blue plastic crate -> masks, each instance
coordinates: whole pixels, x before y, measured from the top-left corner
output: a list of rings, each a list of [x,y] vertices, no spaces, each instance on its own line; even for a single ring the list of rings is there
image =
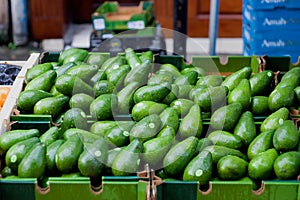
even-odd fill
[[[283,8],[271,10],[255,10],[248,6],[243,6],[243,24],[248,26],[250,27],[252,31],[276,30],[280,29],[289,30],[300,30],[300,9],[285,9]]]
[[[265,55],[272,56],[289,56],[292,63],[297,64],[295,63],[299,62],[300,56],[300,49],[298,52],[286,50],[282,50],[272,51],[264,50],[257,48],[254,46],[248,43],[247,41],[243,40],[243,51],[242,55],[245,56],[261,56]]]
[[[300,1],[298,0],[243,0],[243,5],[250,5],[253,9],[258,10],[270,9],[281,8],[300,8]]]
[[[292,31],[279,29],[275,31],[254,31],[248,27],[247,26],[243,26],[243,32],[242,34],[244,42],[246,42],[253,51],[258,52],[278,52],[276,51],[283,52],[299,52],[300,50],[300,30],[298,31]]]

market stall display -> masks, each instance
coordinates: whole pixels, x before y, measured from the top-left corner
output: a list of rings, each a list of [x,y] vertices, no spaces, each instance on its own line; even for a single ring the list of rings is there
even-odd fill
[[[145,199],[146,193],[155,191],[157,199],[172,199],[174,194],[178,198],[183,196],[195,199],[211,199],[219,197],[220,193],[227,198],[239,195],[244,198],[267,197],[276,189],[288,191],[290,199],[298,199],[299,191],[299,136],[298,116],[291,113],[299,109],[299,97],[297,93],[300,81],[300,68],[291,64],[289,58],[287,65],[281,65],[282,69],[270,69],[268,63],[263,66],[259,65],[262,58],[254,57],[229,57],[226,65],[221,64],[218,57],[193,57],[191,63],[184,63],[182,56],[155,55],[150,51],[138,53],[130,48],[112,57],[109,53],[91,53],[81,49],[71,48],[58,54],[46,53],[40,58],[41,62],[27,70],[22,83],[22,89],[18,94],[13,106],[18,112],[10,112],[10,125],[6,128],[10,131],[2,131],[0,136],[1,162],[1,173],[0,186],[9,191],[14,187],[12,183],[25,184],[24,180],[30,180],[26,187],[36,199],[41,199],[64,195],[66,190],[80,192],[83,198],[109,199],[110,192],[107,186],[118,188],[117,198],[130,188],[132,199]],[[138,174],[148,166],[155,174],[145,177]],[[29,140],[32,147],[21,150]],[[39,192],[33,190],[36,183],[40,188]],[[230,192],[227,187],[235,187],[234,192]],[[254,99],[264,102],[255,105]],[[72,198],[71,192],[65,198]],[[282,199],[280,193],[275,199]],[[3,193],[4,197],[13,194]],[[93,193],[88,190],[91,186]]]

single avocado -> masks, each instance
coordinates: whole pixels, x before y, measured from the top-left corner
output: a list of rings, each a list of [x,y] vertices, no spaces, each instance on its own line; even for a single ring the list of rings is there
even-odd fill
[[[166,135],[168,136],[163,136],[154,138],[147,141],[143,143],[143,152],[142,157],[145,162],[149,164],[152,168],[156,168],[157,169],[162,168],[162,162],[164,157],[168,151],[171,146],[174,139],[174,136],[170,135]]]
[[[61,137],[61,128],[60,130],[57,126],[53,126],[51,127],[47,130],[39,137],[40,141],[46,145],[47,146],[49,145],[58,139],[62,138]]]
[[[89,114],[89,108],[91,103],[93,102],[94,98],[91,96],[84,93],[73,94],[69,101],[69,107],[72,108],[79,108],[83,110],[86,114]]]
[[[17,171],[18,170],[18,166],[21,161],[25,156],[27,152],[29,152],[32,147],[37,143],[40,142],[39,138],[37,137],[33,137],[19,142],[15,144],[9,148],[5,155],[5,164],[13,170]]]
[[[258,96],[262,95],[267,96],[272,89],[272,85],[274,80],[274,75],[273,71],[269,70],[265,70],[263,71],[255,74],[249,78],[250,85],[251,91],[251,95],[254,96]]]
[[[28,69],[28,70],[25,75],[25,83],[27,83],[31,81],[33,79],[46,72],[50,70],[53,70],[53,65],[52,67],[51,63],[44,63],[42,64],[38,64],[33,66],[32,68]]]
[[[64,130],[66,130],[70,128],[76,128],[83,129],[87,130],[88,126],[88,122],[86,114],[81,108],[71,108],[65,112],[63,116],[63,120],[61,125]]]
[[[212,128],[220,130],[229,131],[234,128],[239,118],[242,113],[242,105],[239,103],[231,103],[233,104],[226,105],[219,108],[215,111],[213,113],[211,117],[210,123]]]
[[[198,138],[200,138],[202,133],[203,128],[201,112],[200,106],[196,104],[192,106],[187,114],[182,119],[179,126],[179,133],[180,137],[185,138],[192,136],[194,136]]]
[[[251,93],[250,84],[248,79],[242,79],[238,85],[233,89],[231,91],[228,95],[228,104],[236,103],[240,103],[241,104],[244,111],[247,110],[251,102]]]
[[[51,97],[53,96],[51,93],[43,91],[44,90],[26,90],[24,91],[23,91],[19,94],[17,102],[17,107],[21,112],[25,112],[32,113],[33,111],[34,105],[40,100],[47,97]]]
[[[253,115],[258,116],[264,116],[269,115],[270,112],[268,102],[268,97],[266,96],[253,96],[251,99],[250,109],[249,109]]]
[[[212,176],[213,167],[212,156],[210,152],[206,151],[203,151],[201,152],[189,162],[184,171],[183,176],[183,180],[186,181],[198,181],[200,185],[207,185],[210,180],[211,180]]]
[[[133,97],[135,103],[138,103],[142,101],[151,101],[160,102],[170,93],[171,89],[171,85],[167,83],[159,85],[150,85],[143,86],[136,90]]]
[[[278,156],[278,152],[273,148],[271,148],[266,151],[261,153],[257,155],[249,162],[248,167],[248,174],[250,178],[256,181],[259,180],[265,180],[271,177],[273,170],[273,165],[275,161]]]
[[[131,175],[137,172],[139,168],[140,164],[140,153],[142,153],[143,147],[143,143],[137,139],[131,141],[130,144],[123,149],[117,154],[112,163],[112,174],[116,176],[126,176]]]
[[[24,91],[29,90],[42,90],[48,92],[49,92],[54,83],[57,76],[55,70],[49,70],[41,74],[27,83],[24,89]]]
[[[124,86],[126,87],[129,83],[134,82],[140,83],[139,84],[139,86],[143,86],[144,85],[148,82],[148,78],[149,74],[152,70],[152,65],[148,63],[143,63],[138,67],[134,68],[134,67],[128,72],[124,80]]]
[[[21,178],[41,178],[44,174],[46,167],[46,146],[41,143],[37,143],[33,145],[33,146],[25,155],[24,157],[18,166],[18,176]]]
[[[77,169],[78,158],[82,152],[83,150],[83,144],[80,137],[78,135],[74,135],[64,142],[59,148],[55,156],[55,162],[58,169],[59,170],[63,173],[69,173]]]
[[[142,101],[134,105],[131,112],[133,120],[135,121],[139,121],[143,119],[143,118],[152,114],[156,114],[159,115],[162,111],[168,107],[166,104],[154,102],[155,101]]]
[[[71,75],[65,74],[63,75],[62,75],[56,79],[55,84],[57,91],[67,96],[71,96],[78,93],[84,93],[92,96],[94,93],[94,91],[92,87],[81,79],[79,77]]]
[[[115,112],[118,114],[130,114],[131,110],[134,105],[134,102],[133,97],[134,93],[139,87],[139,83],[137,82],[132,82],[127,85],[127,86],[120,90],[117,94],[118,106],[117,105],[118,109]]]
[[[251,75],[252,71],[251,67],[247,66],[245,67],[244,67],[239,70],[238,70],[225,78],[221,85],[225,86],[231,91],[239,84],[242,79],[249,79]]]
[[[227,87],[223,86],[217,86],[215,87],[208,87],[201,90],[199,90],[199,92],[195,94],[194,99],[193,99],[196,104],[200,104],[199,105],[203,111],[208,112],[212,112],[216,110],[218,108],[222,106],[226,105],[227,101],[227,97],[228,91]]]
[[[247,161],[247,156],[245,155],[240,151],[236,149],[229,148],[224,146],[215,145],[211,145],[204,148],[203,151],[209,151],[212,155],[213,164],[217,164],[219,160],[223,157],[228,156],[226,155],[231,155],[239,157]]]
[[[289,115],[289,110],[287,108],[283,107],[282,107],[265,118],[261,124],[260,129],[261,132],[265,132],[264,131],[269,129],[273,130],[277,129],[277,128],[281,121],[286,120],[288,119]]]
[[[196,85],[203,85],[213,87],[220,86],[222,83],[224,79],[224,76],[218,75],[208,75],[200,77],[199,78],[197,82]]]
[[[277,128],[274,133],[273,140],[273,144],[276,150],[279,151],[289,151],[294,149],[297,145],[298,144],[300,135],[298,130],[296,126],[292,120],[284,120],[283,122],[281,121],[280,120],[279,125]]]
[[[57,96],[44,98],[40,100],[34,105],[33,114],[46,115],[50,115],[54,118],[56,118],[62,111],[66,106],[68,106],[69,97],[67,96],[61,95],[63,96]]]
[[[236,180],[240,179],[246,175],[247,173],[248,162],[243,159],[236,156],[229,155],[224,157],[223,157],[218,161],[217,165],[217,169],[218,175],[221,179],[226,180]]]
[[[102,94],[94,100],[93,101],[90,105],[90,112],[93,118],[94,118],[98,120],[106,120],[112,117],[113,117],[113,113],[112,109],[115,108],[116,108],[117,100],[117,96],[114,94]]]
[[[234,149],[240,149],[242,146],[242,140],[237,136],[227,131],[217,130],[210,133],[209,134],[207,138],[215,145],[223,146]]]
[[[247,155],[250,160],[254,158],[254,157],[260,153],[261,153],[273,147],[273,141],[272,143],[274,132],[274,130],[267,130],[263,132],[262,132],[256,136],[252,142],[250,144],[247,151]]]
[[[84,64],[79,64],[81,65],[77,65],[70,68],[64,73],[66,74],[76,76],[80,78],[82,80],[86,82],[90,81],[91,78],[96,74],[99,69],[100,68],[96,65]]]
[[[242,142],[244,147],[248,147],[248,146],[256,136],[256,127],[253,115],[250,111],[247,111],[243,113],[237,123],[232,133],[240,138],[241,138]]]
[[[93,145],[85,146],[83,151],[80,155],[78,159],[78,168],[80,172],[83,176],[92,177],[97,177],[101,174],[105,167],[106,162],[108,153],[108,146],[106,140],[102,137],[98,138],[100,139],[94,141],[92,144]]]
[[[179,118],[183,118],[189,111],[190,109],[195,103],[191,100],[180,98],[181,99],[177,99],[173,101],[170,105],[171,108],[175,109],[177,113]]]
[[[16,130],[11,130],[6,132],[1,135],[0,136],[0,152],[5,152],[12,146],[17,143],[30,138],[35,137],[39,137],[40,135],[40,133],[38,129],[18,129]]]
[[[171,148],[167,153],[165,156],[163,160],[163,164],[164,170],[167,175],[171,177],[176,177],[181,175],[184,171],[184,170],[193,157],[195,151],[198,143],[198,139],[193,136],[191,136],[179,142],[173,146]]]
[[[296,151],[290,151],[281,154],[277,157],[274,163],[274,171],[278,179],[291,180],[294,179],[295,181],[300,172],[300,152]]]
[[[155,114],[151,114],[151,115],[145,117],[134,125],[130,131],[130,141],[133,141],[134,139],[138,139],[141,141],[146,141],[153,138],[157,135],[161,128],[161,121],[159,115]]]
[[[59,139],[50,144],[51,145],[46,146],[46,172],[45,172],[47,175],[51,175],[58,174],[58,170],[55,163],[55,157],[56,153],[59,148],[65,141],[63,139]]]
[[[162,128],[168,127],[168,126],[173,128],[175,132],[177,132],[179,125],[179,118],[177,113],[175,109],[170,107],[167,107],[165,110],[160,113],[160,116],[159,114],[162,124]]]
[[[268,101],[269,108],[271,111],[275,111],[283,107],[284,107],[288,108],[292,106],[294,102],[295,96],[294,88],[289,86],[285,86],[287,87],[283,87],[277,88],[277,87],[273,90],[269,96]]]

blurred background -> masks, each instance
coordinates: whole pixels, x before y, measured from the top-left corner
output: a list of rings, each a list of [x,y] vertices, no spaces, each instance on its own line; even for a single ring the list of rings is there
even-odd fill
[[[98,0],[54,0],[50,1],[40,0],[0,0],[0,60],[11,59],[26,59],[30,52],[60,51],[69,47],[77,47],[97,51],[96,47],[106,39],[110,39],[117,34],[127,30],[133,30],[137,32],[126,35],[136,39],[130,45],[142,43],[147,38],[141,30],[147,27],[162,28],[162,38],[156,41],[157,35],[153,36],[153,42],[161,48],[165,48],[172,53],[175,49],[177,54],[181,54],[189,56],[198,55],[241,55],[245,56],[260,55],[291,56],[293,62],[297,62],[300,54],[300,11],[300,1],[294,0],[286,1],[214,0],[153,0],[149,1],[129,0],[110,1]],[[115,27],[102,27],[103,20],[107,20],[112,12],[119,18],[115,21]],[[110,44],[114,47],[124,47],[128,40],[115,40]],[[131,27],[123,28],[117,27],[120,19],[129,23]],[[186,40],[176,38],[175,31],[186,36]],[[148,17],[147,21],[143,21],[143,27],[139,22],[139,18]],[[113,6],[103,5],[110,2]],[[126,11],[125,15],[120,10]]]

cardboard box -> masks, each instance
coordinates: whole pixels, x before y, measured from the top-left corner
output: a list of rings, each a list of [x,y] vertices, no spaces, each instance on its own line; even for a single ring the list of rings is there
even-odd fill
[[[153,5],[151,1],[141,1],[138,6],[120,6],[118,2],[114,1],[115,2],[105,2],[97,8],[95,12],[92,15],[92,22],[94,30],[118,30],[139,29],[143,29],[151,24],[150,22],[154,20]]]

